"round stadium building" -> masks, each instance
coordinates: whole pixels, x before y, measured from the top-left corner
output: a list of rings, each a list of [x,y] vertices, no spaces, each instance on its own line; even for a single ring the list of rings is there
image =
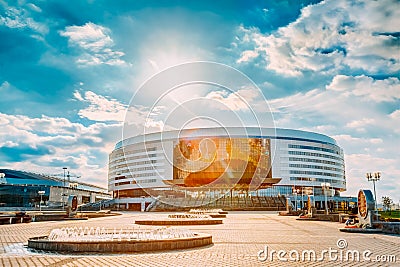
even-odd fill
[[[244,127],[219,127],[215,128],[202,128],[167,131],[145,134],[127,138],[117,143],[109,158],[108,188],[113,194],[116,204],[129,209],[142,209],[159,198],[174,199],[174,206],[199,206],[212,203],[221,198],[229,198],[231,204],[233,199],[254,205],[260,202],[256,197],[279,197],[290,198],[294,207],[303,207],[308,195],[314,195],[318,205],[324,206],[324,197],[338,200],[341,192],[346,190],[346,181],[343,151],[333,138],[318,133],[296,130],[273,128]],[[186,203],[176,203],[177,198]]]

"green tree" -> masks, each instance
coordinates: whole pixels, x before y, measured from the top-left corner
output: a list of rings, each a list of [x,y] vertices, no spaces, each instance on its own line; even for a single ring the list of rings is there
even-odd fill
[[[389,197],[386,196],[382,197],[382,202],[383,206],[386,210],[387,212],[387,210],[391,211],[391,205],[393,204],[393,200]]]

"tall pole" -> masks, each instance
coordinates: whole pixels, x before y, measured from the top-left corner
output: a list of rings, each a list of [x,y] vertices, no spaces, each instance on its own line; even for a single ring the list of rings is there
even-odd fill
[[[324,188],[325,194],[325,208],[326,214],[329,214],[327,203],[327,192],[326,187]]]
[[[375,182],[380,180],[381,174],[380,176],[380,172],[375,172],[373,176],[372,173],[366,173],[366,177],[368,181],[372,181],[373,183],[374,192],[375,204],[375,210],[377,210],[377,202],[376,189]]]
[[[65,188],[65,183],[66,173],[67,167],[63,167],[63,185]]]
[[[62,197],[62,205],[64,211],[65,208],[65,204],[64,206],[65,202],[64,196],[65,192],[64,194],[65,187],[65,183],[66,173],[67,167],[63,167],[63,179],[64,177],[63,182]]]
[[[301,188],[301,208],[303,211],[304,206],[303,195],[303,185]]]
[[[376,193],[375,180],[373,180],[374,193],[375,203],[375,209],[377,209],[377,202]]]
[[[327,194],[327,189],[329,189],[330,185],[329,183],[323,182],[325,183],[321,183],[321,187],[323,188],[325,197],[325,211],[328,216],[329,213],[328,209]]]
[[[40,195],[39,210],[40,211],[41,211],[41,207],[42,199],[43,194],[45,194],[45,191],[41,190],[42,191],[38,191],[39,196]]]

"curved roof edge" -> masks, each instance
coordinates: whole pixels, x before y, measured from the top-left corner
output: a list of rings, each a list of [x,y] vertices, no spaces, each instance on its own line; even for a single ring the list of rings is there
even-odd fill
[[[129,145],[133,144],[163,140],[168,140],[180,138],[209,137],[225,136],[238,137],[260,138],[261,137],[275,139],[306,141],[337,145],[337,142],[332,138],[326,135],[318,133],[307,131],[290,129],[280,128],[243,127],[213,127],[211,128],[198,128],[157,132],[150,133],[127,138],[120,141],[115,145],[114,150]]]
[[[22,185],[26,184],[42,186],[56,186],[63,187],[64,179],[47,175],[30,172],[19,170],[1,168],[0,172],[5,174],[4,178],[6,182],[5,184],[12,185]],[[78,185],[77,189],[95,192],[102,193],[106,193],[107,189],[99,186],[79,181],[75,180],[68,181],[72,183],[77,183]]]

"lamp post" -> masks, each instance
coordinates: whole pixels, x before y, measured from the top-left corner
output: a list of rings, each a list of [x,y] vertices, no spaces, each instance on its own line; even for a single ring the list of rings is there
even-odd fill
[[[63,185],[65,188],[65,183],[66,173],[67,167],[63,167]]]
[[[62,197],[62,202],[63,210],[65,209],[65,205],[63,204],[65,204],[64,197],[65,183],[66,173],[67,167],[63,167],[63,179],[64,177],[63,182]]]
[[[296,189],[296,208],[297,206],[297,196],[299,195],[300,191],[300,189]],[[300,205],[301,205],[302,201],[301,199],[300,201]],[[302,210],[302,206],[300,206],[300,210],[301,208]],[[298,210],[297,208],[296,210]]]
[[[375,182],[380,180],[380,172],[375,172],[373,176],[372,173],[366,173],[366,177],[368,181],[372,181],[373,183],[374,190],[375,206],[375,211],[377,208],[377,204],[376,191]]]
[[[301,208],[303,211],[304,207],[303,192],[304,190],[303,185],[301,188]]]
[[[40,196],[39,210],[41,211],[42,196],[45,194],[45,191],[38,191],[38,193]]]
[[[330,183],[323,182],[325,183],[321,183],[321,187],[323,188],[325,197],[325,211],[327,215],[329,214],[328,207],[327,195],[327,191],[330,187],[331,186]]]

